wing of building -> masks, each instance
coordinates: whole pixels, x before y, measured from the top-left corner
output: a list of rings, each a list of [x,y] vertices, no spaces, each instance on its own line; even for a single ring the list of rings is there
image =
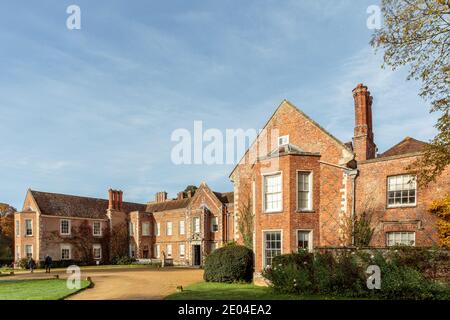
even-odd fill
[[[254,269],[258,272],[270,264],[273,257],[280,254],[294,252],[302,248],[310,250],[322,247],[340,247],[354,245],[363,245],[375,247],[384,247],[399,244],[405,245],[430,246],[437,242],[436,219],[427,209],[433,199],[439,199],[450,192],[450,169],[446,169],[436,182],[421,188],[416,182],[416,177],[408,172],[407,167],[421,155],[426,143],[408,137],[385,152],[377,154],[372,122],[372,108],[373,100],[366,86],[360,84],[353,90],[355,121],[354,135],[351,142],[344,143],[340,141],[287,100],[283,101],[268,121],[258,137],[229,176],[234,184],[235,239],[242,243],[242,236],[239,231],[241,205],[251,199],[254,217],[253,243],[256,261]],[[358,221],[369,221],[373,234],[365,243],[354,229]]]
[[[233,230],[233,192],[226,193],[214,192],[203,182],[193,195],[181,191],[176,199],[167,199],[167,192],[158,192],[154,201],[144,204],[124,202],[122,191],[110,190],[108,199],[101,199],[28,190],[22,211],[15,214],[15,260],[32,257],[38,261],[43,261],[48,254],[54,261],[63,260],[80,263],[106,262],[115,257],[124,255],[143,260],[161,260],[165,258],[165,262],[182,265],[201,265],[206,254],[232,240]]]
[[[168,260],[174,264],[201,265],[205,256],[215,249],[231,241],[243,243],[251,239],[255,255],[255,269],[258,273],[269,264],[274,256],[303,249],[312,250],[324,247],[364,246],[383,247],[397,244],[423,246],[430,246],[437,243],[436,218],[427,211],[431,201],[442,197],[450,192],[450,169],[446,169],[436,182],[424,187],[418,186],[415,176],[406,169],[423,153],[426,143],[408,137],[388,150],[378,154],[372,124],[372,98],[366,86],[359,84],[353,91],[355,120],[354,135],[351,142],[342,142],[288,101],[283,100],[230,175],[235,191],[226,193],[215,192],[202,182],[194,195],[179,193],[176,199],[168,199],[165,192],[158,192],[154,200],[146,204],[124,202],[122,191],[109,190],[108,200],[28,190],[22,211],[15,214],[16,248],[16,261],[27,256],[42,261],[47,254],[55,260],[73,260],[108,261],[112,256],[127,255],[140,259]],[[368,222],[373,235],[364,239],[354,230],[358,222]]]

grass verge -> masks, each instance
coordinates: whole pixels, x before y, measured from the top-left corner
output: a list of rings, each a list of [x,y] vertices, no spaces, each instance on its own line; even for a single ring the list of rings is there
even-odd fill
[[[60,279],[35,279],[33,280],[8,280],[0,281],[0,300],[59,300],[64,298],[86,288],[90,285],[90,281],[82,280],[80,289],[67,289],[66,280]]]
[[[341,297],[324,296],[314,295],[303,295],[281,294],[275,293],[271,288],[256,286],[252,284],[232,284],[222,283],[200,282],[186,287],[182,292],[178,292],[170,295],[165,298],[167,300],[339,300],[346,300],[349,298]]]

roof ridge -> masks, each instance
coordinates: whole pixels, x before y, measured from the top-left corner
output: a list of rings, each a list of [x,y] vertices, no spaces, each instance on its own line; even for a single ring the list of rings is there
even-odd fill
[[[76,197],[81,198],[95,200],[109,201],[109,200],[104,198],[100,198],[88,196],[76,195],[61,193],[52,192],[42,191],[30,189],[30,192],[44,193],[46,194],[64,196]],[[145,205],[144,203],[140,203],[125,201],[121,202],[123,203],[136,204],[141,205]]]

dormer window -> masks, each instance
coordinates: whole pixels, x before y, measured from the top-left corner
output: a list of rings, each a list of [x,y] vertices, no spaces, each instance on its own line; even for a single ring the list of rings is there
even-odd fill
[[[278,139],[278,146],[283,146],[289,144],[289,135],[284,135],[286,136],[280,136]]]

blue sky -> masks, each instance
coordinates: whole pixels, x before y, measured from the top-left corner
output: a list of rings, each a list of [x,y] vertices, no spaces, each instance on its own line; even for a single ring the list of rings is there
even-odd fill
[[[0,127],[1,146],[0,161],[0,200],[20,209],[27,189],[102,197],[106,197],[108,187],[123,189],[126,201],[146,202],[153,199],[155,191],[166,190],[171,197],[188,185],[205,181],[216,191],[232,191],[228,176],[232,165],[173,165],[170,158],[172,131],[178,128],[193,129],[193,120],[202,120],[205,128],[260,128],[284,97],[291,101],[341,140],[351,141],[354,124],[352,89],[360,82],[367,84],[374,97],[374,127],[376,143],[382,152],[408,135],[423,140],[432,139],[434,117],[428,113],[428,107],[418,96],[418,83],[407,81],[405,70],[381,70],[381,54],[375,55],[369,44],[371,32],[366,26],[368,6],[379,1],[294,1],[281,0],[211,1],[79,1],[9,1],[0,3]],[[81,30],[67,30],[66,25],[66,7],[72,3],[81,7]]]

